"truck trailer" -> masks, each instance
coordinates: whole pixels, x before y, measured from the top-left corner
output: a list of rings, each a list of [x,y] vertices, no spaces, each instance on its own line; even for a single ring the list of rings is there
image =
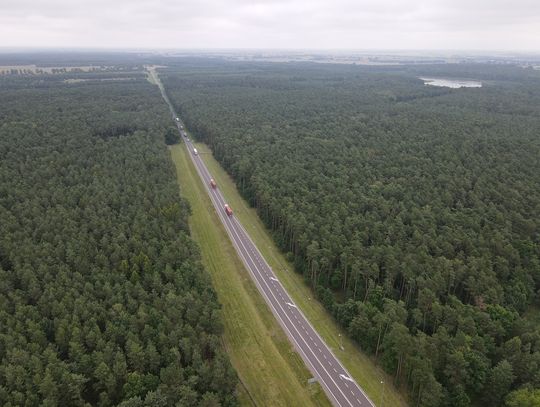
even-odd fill
[[[194,155],[198,155],[198,152],[196,148],[194,148],[193,151]]]
[[[212,177],[210,180],[210,186],[214,189],[218,188],[217,187],[217,185],[214,179]]]
[[[225,203],[224,208],[226,213],[229,217],[233,215],[233,211],[232,210],[227,203],[226,205]]]

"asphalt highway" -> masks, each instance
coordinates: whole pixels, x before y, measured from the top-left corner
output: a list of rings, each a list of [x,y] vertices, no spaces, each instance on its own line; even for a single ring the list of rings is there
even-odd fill
[[[194,147],[182,127],[181,122],[176,121],[177,115],[160,85],[164,97],[170,108],[182,139],[187,146],[190,156],[218,214],[233,244],[263,297],[294,346],[314,376],[321,385],[333,405],[338,407],[355,406],[375,406],[350,375],[292,300],[241,224],[234,215],[228,216],[224,208],[226,202],[219,188],[219,184],[215,189],[210,186],[211,175],[206,167],[199,154],[195,154]]]

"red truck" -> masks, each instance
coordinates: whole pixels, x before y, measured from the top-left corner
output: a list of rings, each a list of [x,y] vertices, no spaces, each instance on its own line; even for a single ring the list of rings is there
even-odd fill
[[[218,188],[217,187],[217,185],[214,179],[212,177],[210,180],[210,186],[214,189]]]
[[[228,216],[232,216],[233,215],[233,211],[232,210],[227,203],[226,205],[225,203],[224,207],[225,211]]]

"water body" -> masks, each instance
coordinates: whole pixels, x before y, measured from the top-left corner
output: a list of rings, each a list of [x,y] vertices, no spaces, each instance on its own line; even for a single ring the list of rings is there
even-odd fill
[[[454,88],[459,88],[466,87],[477,88],[482,87],[482,82],[477,81],[463,80],[459,80],[443,78],[430,78],[420,77],[419,79],[423,80],[425,85],[434,86]]]

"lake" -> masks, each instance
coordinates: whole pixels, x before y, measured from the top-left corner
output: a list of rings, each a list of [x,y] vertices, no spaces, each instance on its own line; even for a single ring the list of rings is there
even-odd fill
[[[442,78],[432,78],[420,77],[419,79],[423,80],[425,85],[434,86],[454,88],[471,87],[473,88],[482,87],[482,82],[477,81],[465,80],[461,80]]]

